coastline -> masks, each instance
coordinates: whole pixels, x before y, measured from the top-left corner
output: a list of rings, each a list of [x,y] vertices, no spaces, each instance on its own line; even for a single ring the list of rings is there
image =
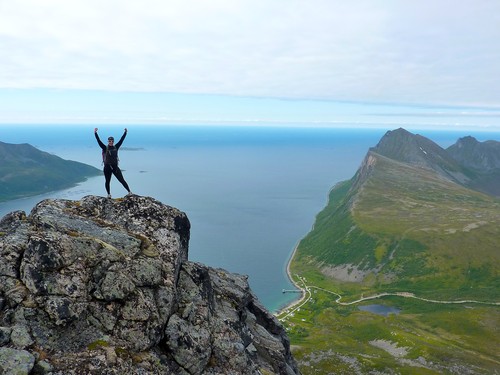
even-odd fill
[[[297,243],[287,262],[286,268],[286,272],[287,276],[291,282],[297,289],[301,291],[301,296],[280,308],[274,313],[275,316],[279,316],[286,310],[290,309],[303,302],[307,295],[306,290],[296,283],[291,274],[290,267],[292,261],[296,253],[301,242],[305,236],[304,235]],[[324,207],[320,212],[328,206],[330,202],[330,194],[338,185],[345,181],[339,181],[332,186],[328,192],[327,197],[327,201]],[[316,220],[318,213],[315,216],[314,222],[308,234],[314,230]]]
[[[274,312],[275,317],[280,315],[287,310],[290,309],[303,302],[306,297],[306,293],[305,289],[299,286],[292,277],[290,269],[290,265],[294,257],[300,243],[302,239],[295,245],[294,249],[287,262],[286,268],[286,272],[287,276],[291,282],[301,293],[300,297],[288,303]]]
[[[259,301],[273,314],[300,299],[302,295],[285,271],[296,243],[310,231],[315,216],[325,205],[327,192],[334,183],[342,180],[356,169],[366,150],[380,138],[376,132],[345,131],[301,129],[286,132],[251,129],[226,132],[208,127],[202,129],[159,127],[148,128],[137,125],[133,127],[134,135],[121,146],[140,147],[147,145],[147,151],[125,151],[121,157],[127,182],[137,194],[153,197],[166,204],[177,207],[187,213],[193,226],[189,246],[189,259],[229,270],[236,273],[249,275],[253,292],[259,297]],[[5,134],[9,141],[22,142],[35,138],[38,147],[66,159],[76,160],[98,166],[102,162],[101,154],[95,155],[93,131],[85,127],[74,129],[55,129],[51,126],[42,126],[28,132],[12,131]],[[0,211],[11,212],[25,207],[28,214],[34,205],[45,198],[81,199],[84,195],[101,195],[104,191],[104,180],[101,174],[72,188],[55,193],[0,204]],[[117,197],[123,191],[113,178],[111,187]],[[52,137],[56,133],[67,141],[60,143]],[[257,167],[248,171],[240,170],[243,164]],[[151,165],[151,160],[166,160],[160,165]],[[292,294],[282,293],[282,289],[297,290]],[[296,252],[292,261],[299,262],[300,254]],[[302,286],[302,282],[291,272],[291,277]],[[228,224],[233,234],[228,236]],[[255,250],[257,240],[259,251]],[[234,178],[241,175],[246,178]]]

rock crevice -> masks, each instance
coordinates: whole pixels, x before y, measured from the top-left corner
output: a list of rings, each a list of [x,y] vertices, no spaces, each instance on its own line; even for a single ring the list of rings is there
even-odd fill
[[[235,374],[298,374],[298,369],[291,355],[289,342],[284,330],[275,317],[262,306],[250,289],[246,277],[188,261],[190,222],[184,213],[148,197],[132,196],[117,200],[88,196],[79,201],[59,200],[46,200],[39,203],[28,216],[23,212],[11,212],[0,221],[0,373],[51,374]]]

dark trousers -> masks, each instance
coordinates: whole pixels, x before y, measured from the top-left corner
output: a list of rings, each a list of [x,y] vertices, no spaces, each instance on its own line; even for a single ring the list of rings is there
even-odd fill
[[[108,194],[110,194],[110,183],[112,175],[112,173],[129,193],[130,191],[129,187],[128,185],[124,178],[120,169],[118,165],[110,164],[105,164],[103,170],[105,178],[105,187]]]

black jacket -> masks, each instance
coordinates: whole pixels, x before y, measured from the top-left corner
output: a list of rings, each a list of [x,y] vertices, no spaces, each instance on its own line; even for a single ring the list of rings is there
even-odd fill
[[[109,146],[104,144],[100,139],[97,132],[95,132],[95,137],[98,143],[102,150],[103,154],[103,160],[104,164],[113,165],[118,165],[118,150],[122,144],[128,132],[124,132],[122,136],[118,142],[113,146]]]

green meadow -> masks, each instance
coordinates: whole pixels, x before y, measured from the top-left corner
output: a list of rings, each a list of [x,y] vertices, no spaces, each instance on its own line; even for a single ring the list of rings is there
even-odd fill
[[[500,200],[451,182],[426,169],[412,166],[373,153],[375,164],[365,175],[361,169],[352,180],[338,184],[330,192],[328,205],[317,215],[314,228],[300,243],[290,265],[290,272],[296,284],[309,290],[306,302],[279,315],[290,336],[293,352],[304,374],[353,373],[438,374],[483,374],[500,373],[499,337],[500,317],[500,214]],[[378,304],[399,309],[399,314],[382,315],[360,310],[358,306]],[[388,296],[347,305],[337,303],[338,295],[342,297],[339,302],[346,303],[380,293],[402,293],[406,296]],[[435,301],[418,300],[409,296]]]

